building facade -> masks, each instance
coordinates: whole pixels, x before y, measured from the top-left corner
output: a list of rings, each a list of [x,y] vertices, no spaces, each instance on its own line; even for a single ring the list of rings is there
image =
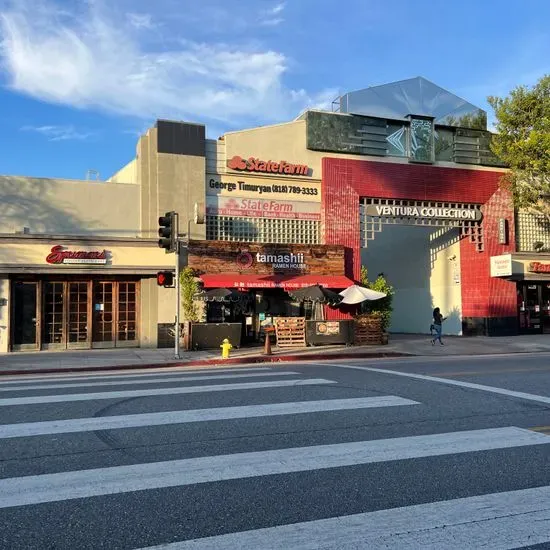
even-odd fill
[[[0,220],[0,351],[171,345],[167,331],[174,318],[174,290],[156,286],[156,272],[173,267],[174,258],[157,247],[158,216],[175,209],[180,215],[180,234],[189,243],[181,263],[192,267],[204,288],[234,288],[249,292],[250,300],[239,314],[253,341],[259,322],[269,315],[304,313],[284,291],[316,283],[339,290],[358,280],[362,264],[373,279],[382,272],[396,290],[392,332],[426,333],[435,305],[448,316],[446,331],[451,334],[512,334],[543,329],[550,312],[550,270],[544,262],[549,232],[542,222],[526,212],[515,214],[509,194],[500,184],[505,168],[490,152],[484,112],[424,79],[418,78],[342,95],[332,112],[309,110],[287,123],[230,132],[216,140],[206,139],[204,125],[160,120],[138,140],[135,158],[106,181],[74,181],[6,176],[0,177],[3,214]],[[195,204],[205,205],[205,225],[194,224]],[[352,311],[327,307],[326,318],[346,318]],[[527,266],[537,261],[539,267],[520,276],[518,270],[523,257]],[[210,320],[220,320],[213,308]]]

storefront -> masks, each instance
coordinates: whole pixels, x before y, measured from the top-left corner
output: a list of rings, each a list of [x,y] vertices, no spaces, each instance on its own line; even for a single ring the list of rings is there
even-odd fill
[[[509,281],[515,284],[517,300],[517,325],[519,334],[550,334],[550,255],[546,254],[515,253],[491,257],[491,276]]]
[[[2,327],[1,338],[8,351],[25,351],[133,347],[138,347],[151,338],[151,326],[147,321],[150,305],[142,300],[142,286],[148,297],[157,271],[164,260],[164,255],[147,240],[127,242],[122,239],[105,238],[101,243],[89,239],[49,241],[31,236],[19,236],[2,246],[0,315],[7,321]],[[26,257],[27,263],[18,265],[9,260]]]
[[[339,246],[266,244],[262,245],[216,241],[192,241],[189,245],[187,263],[199,278],[203,289],[227,288],[236,290],[235,299],[212,301],[207,304],[207,321],[214,323],[227,322],[242,324],[242,342],[247,343],[258,342],[262,337],[262,327],[272,325],[275,317],[304,317],[308,320],[312,315],[312,303],[301,303],[293,300],[287,291],[303,288],[317,284],[337,291],[349,287],[354,282],[344,275],[344,248]]]

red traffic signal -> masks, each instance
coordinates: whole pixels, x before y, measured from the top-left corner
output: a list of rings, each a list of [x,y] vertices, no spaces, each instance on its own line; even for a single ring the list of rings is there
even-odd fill
[[[174,276],[173,272],[169,271],[162,271],[157,273],[157,284],[158,286],[169,287],[173,287],[174,285]]]

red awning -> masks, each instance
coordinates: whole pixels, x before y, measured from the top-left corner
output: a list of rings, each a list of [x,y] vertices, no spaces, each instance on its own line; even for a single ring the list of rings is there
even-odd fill
[[[333,289],[344,289],[354,284],[353,281],[344,276],[300,275],[259,275],[232,273],[224,274],[205,274],[200,276],[205,288],[233,288],[250,289],[273,288],[298,289],[318,284],[321,286]]]

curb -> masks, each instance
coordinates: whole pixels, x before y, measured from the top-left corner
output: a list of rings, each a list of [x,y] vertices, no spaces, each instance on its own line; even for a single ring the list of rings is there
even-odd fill
[[[375,352],[367,352],[363,353],[337,353],[326,355],[321,359],[317,356],[309,355],[276,355],[266,356],[262,355],[246,357],[230,358],[225,360],[217,359],[210,359],[181,362],[138,364],[112,365],[76,368],[70,367],[66,368],[24,369],[0,370],[0,377],[5,376],[47,374],[106,372],[124,370],[168,369],[176,367],[189,367],[233,365],[288,362],[305,362],[350,359],[368,359],[402,357],[411,357],[415,354],[395,352],[373,353]]]

